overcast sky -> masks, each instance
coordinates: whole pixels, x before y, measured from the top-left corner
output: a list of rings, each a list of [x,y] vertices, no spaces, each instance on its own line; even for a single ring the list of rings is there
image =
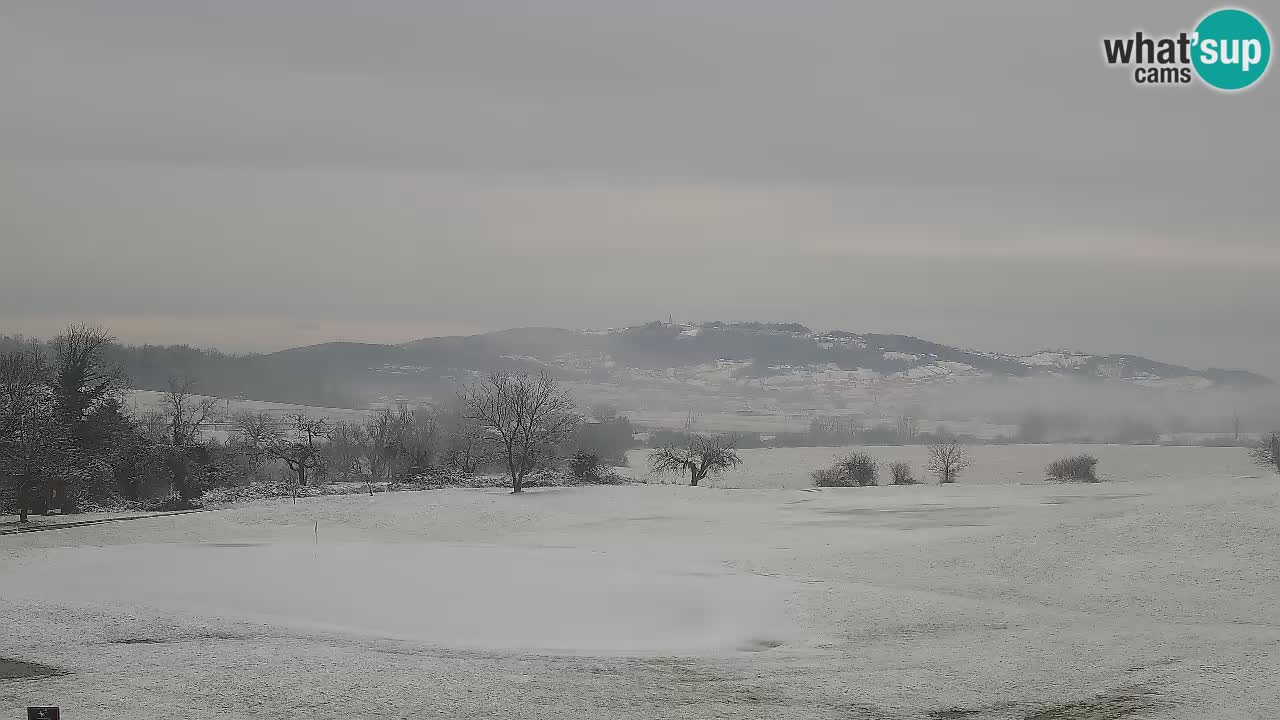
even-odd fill
[[[0,16],[0,332],[52,333],[71,319],[104,322],[122,338],[262,351],[333,339],[391,341],[530,325],[608,328],[657,318],[798,321],[820,328],[912,334],[962,346],[1014,352],[1061,346],[1096,352],[1135,352],[1172,362],[1280,371],[1280,193],[1277,185],[1280,79],[1274,72],[1246,93],[1220,94],[1200,86],[1136,88],[1128,71],[1102,63],[1101,37],[1187,30],[1214,5],[1195,3],[864,2],[783,0],[357,1],[7,0]]]

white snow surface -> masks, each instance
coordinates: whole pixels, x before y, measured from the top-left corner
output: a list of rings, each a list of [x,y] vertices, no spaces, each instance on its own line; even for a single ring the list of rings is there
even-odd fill
[[[67,718],[171,717],[884,718],[966,717],[1264,718],[1280,703],[1280,479],[1248,464],[1243,451],[1223,448],[1092,447],[1109,482],[1087,486],[1044,483],[1036,468],[1081,448],[1059,446],[974,447],[974,465],[953,485],[806,490],[806,473],[848,449],[747,451],[745,468],[706,487],[651,485],[534,490],[516,497],[500,491],[452,490],[262,502],[213,511],[0,537],[0,656],[62,668],[64,676],[0,681],[0,717],[20,717],[26,704],[60,704]],[[1131,697],[1142,706],[1130,714],[1087,714],[1081,707]],[[879,460],[908,459],[920,473],[918,448],[870,448]]]
[[[169,612],[232,618],[375,637],[392,637],[457,648],[608,654],[687,653],[732,649],[752,641],[752,633],[780,620],[781,602],[770,602],[775,583],[751,574],[727,572],[679,559],[620,551],[608,554],[570,547],[500,547],[480,544],[389,542],[350,540],[310,543],[286,539],[277,541],[158,543],[56,549],[45,554],[38,565],[23,564],[12,572],[13,596],[47,602],[68,598],[117,606],[144,605]]]

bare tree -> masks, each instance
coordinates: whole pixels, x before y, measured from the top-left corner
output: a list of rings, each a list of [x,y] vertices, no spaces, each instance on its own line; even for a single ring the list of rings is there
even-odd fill
[[[267,445],[274,436],[279,424],[274,416],[266,412],[257,412],[242,410],[231,413],[231,424],[232,432],[241,437],[247,442],[259,447]]]
[[[231,434],[227,446],[243,460],[245,469],[251,480],[261,477],[263,464],[268,455],[270,445],[279,433],[279,424],[276,418],[268,413],[244,410],[231,413]]]
[[[137,415],[135,423],[140,433],[148,440],[158,445],[167,443],[169,422],[165,412],[159,409],[153,408],[141,412]]]
[[[447,410],[440,418],[443,425],[442,432],[446,442],[445,460],[451,467],[465,475],[471,475],[477,472],[479,468],[493,460],[495,451],[495,440],[480,422],[467,416],[465,404],[459,401]]]
[[[863,428],[856,420],[848,417],[816,417],[810,420],[808,432],[810,442],[825,445],[842,445],[851,443],[857,433],[861,432]]]
[[[367,416],[365,422],[365,431],[368,442],[366,453],[372,480],[382,479],[390,480],[396,459],[402,451],[407,417],[388,408],[382,408]]]
[[[284,462],[294,476],[298,487],[306,487],[312,476],[322,473],[324,468],[321,448],[328,431],[327,422],[322,418],[312,418],[302,413],[296,413],[287,418],[286,423],[268,444],[267,451],[270,455]]]
[[[353,474],[362,474],[362,461],[367,450],[368,438],[362,425],[356,423],[339,421],[333,424],[329,430],[323,449],[331,473],[339,473],[342,480],[349,480]]]
[[[171,377],[168,382],[168,390],[163,393],[161,401],[163,414],[167,422],[166,434],[167,458],[173,486],[183,498],[197,497],[197,491],[189,477],[189,454],[200,442],[203,431],[202,426],[210,419],[217,407],[217,398],[199,396],[194,391],[197,383],[195,379],[188,377]]]
[[[1262,436],[1255,447],[1251,448],[1251,457],[1256,463],[1265,467],[1273,468],[1280,473],[1280,432],[1273,431]]]
[[[688,472],[690,476],[690,486],[696,486],[709,475],[715,475],[741,465],[742,461],[735,448],[736,437],[726,435],[704,435],[688,432],[686,443],[682,445],[670,444],[656,449],[649,455],[650,470],[655,474]]]
[[[203,432],[202,426],[210,420],[217,407],[217,398],[200,396],[194,392],[198,382],[193,378],[187,377],[171,377],[168,382],[168,389],[163,393],[161,401],[162,411],[168,422],[167,430],[168,440],[173,446],[182,447],[193,445],[199,442]]]
[[[919,421],[914,417],[906,415],[902,415],[897,418],[895,430],[899,443],[906,444],[912,444],[920,434]]]
[[[938,476],[941,484],[954,483],[959,473],[971,465],[971,460],[964,446],[955,438],[931,444],[928,448],[928,459],[926,463],[926,469]]]
[[[522,492],[525,477],[535,466],[538,458],[544,457],[569,436],[580,420],[575,411],[572,394],[544,371],[535,377],[528,374],[492,373],[486,381],[465,387],[459,396],[466,408],[467,415],[478,422],[496,438],[503,452],[514,493]]]
[[[412,410],[403,405],[398,409],[404,430],[400,444],[402,458],[405,465],[404,470],[409,471],[415,470],[424,471],[434,465],[439,447],[439,424],[436,414],[427,405],[420,405]]]

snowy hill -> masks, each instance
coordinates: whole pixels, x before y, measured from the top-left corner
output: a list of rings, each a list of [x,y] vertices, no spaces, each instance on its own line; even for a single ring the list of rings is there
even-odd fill
[[[933,382],[968,377],[1012,378],[1057,376],[1146,385],[1173,385],[1190,388],[1230,387],[1245,388],[1272,384],[1270,379],[1247,371],[1212,369],[1199,370],[1125,354],[1099,355],[1063,350],[1046,350],[1022,356],[962,349],[904,335],[862,334],[844,331],[815,331],[798,324],[726,323],[715,322],[686,324],[654,322],[639,326],[594,331],[530,328],[459,338],[427,338],[396,347],[418,367],[457,370],[487,370],[521,366],[549,366],[567,372],[622,377],[655,373],[668,376],[674,371],[699,369],[743,379],[784,381],[806,376],[815,383],[845,375],[853,379],[908,383]]]
[[[846,403],[891,392],[981,381],[1018,382],[1040,378],[1061,378],[1140,388],[1248,390],[1274,384],[1270,379],[1248,371],[1191,368],[1124,354],[1101,355],[1052,348],[1021,356],[954,347],[905,335],[861,333],[838,330],[816,331],[795,323],[651,323],[630,327],[594,330],[529,327],[475,335],[425,338],[401,344],[323,343],[262,355],[232,355],[180,346],[118,346],[117,357],[136,389],[163,390],[170,376],[197,377],[201,392],[222,397],[334,407],[364,407],[370,402],[452,397],[458,385],[486,372],[547,369],[574,385],[581,399],[639,400],[644,406],[675,409],[691,396],[736,412],[769,404],[798,412],[817,407],[846,407]]]

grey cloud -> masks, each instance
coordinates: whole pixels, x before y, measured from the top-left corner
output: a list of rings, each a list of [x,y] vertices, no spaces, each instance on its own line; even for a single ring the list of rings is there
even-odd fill
[[[1280,108],[1274,76],[1249,93],[1227,97],[1201,88],[1135,89],[1122,70],[1101,63],[1100,38],[1141,28],[1165,33],[1187,28],[1205,9],[1197,3],[1067,3],[627,2],[122,2],[10,3],[0,17],[0,156],[1,318],[14,329],[44,326],[52,316],[164,316],[172,326],[214,317],[280,317],[278,334],[254,322],[245,343],[266,348],[312,337],[290,329],[321,316],[359,332],[360,319],[406,328],[494,328],[517,324],[606,325],[667,315],[760,317],[928,335],[963,344],[991,343],[1018,350],[1048,342],[1167,355],[1167,359],[1274,369],[1277,350],[1234,319],[1276,309],[1280,297],[1271,278],[1280,262],[1274,176],[1280,154],[1271,126]],[[714,277],[672,263],[700,252],[717,257]]]

